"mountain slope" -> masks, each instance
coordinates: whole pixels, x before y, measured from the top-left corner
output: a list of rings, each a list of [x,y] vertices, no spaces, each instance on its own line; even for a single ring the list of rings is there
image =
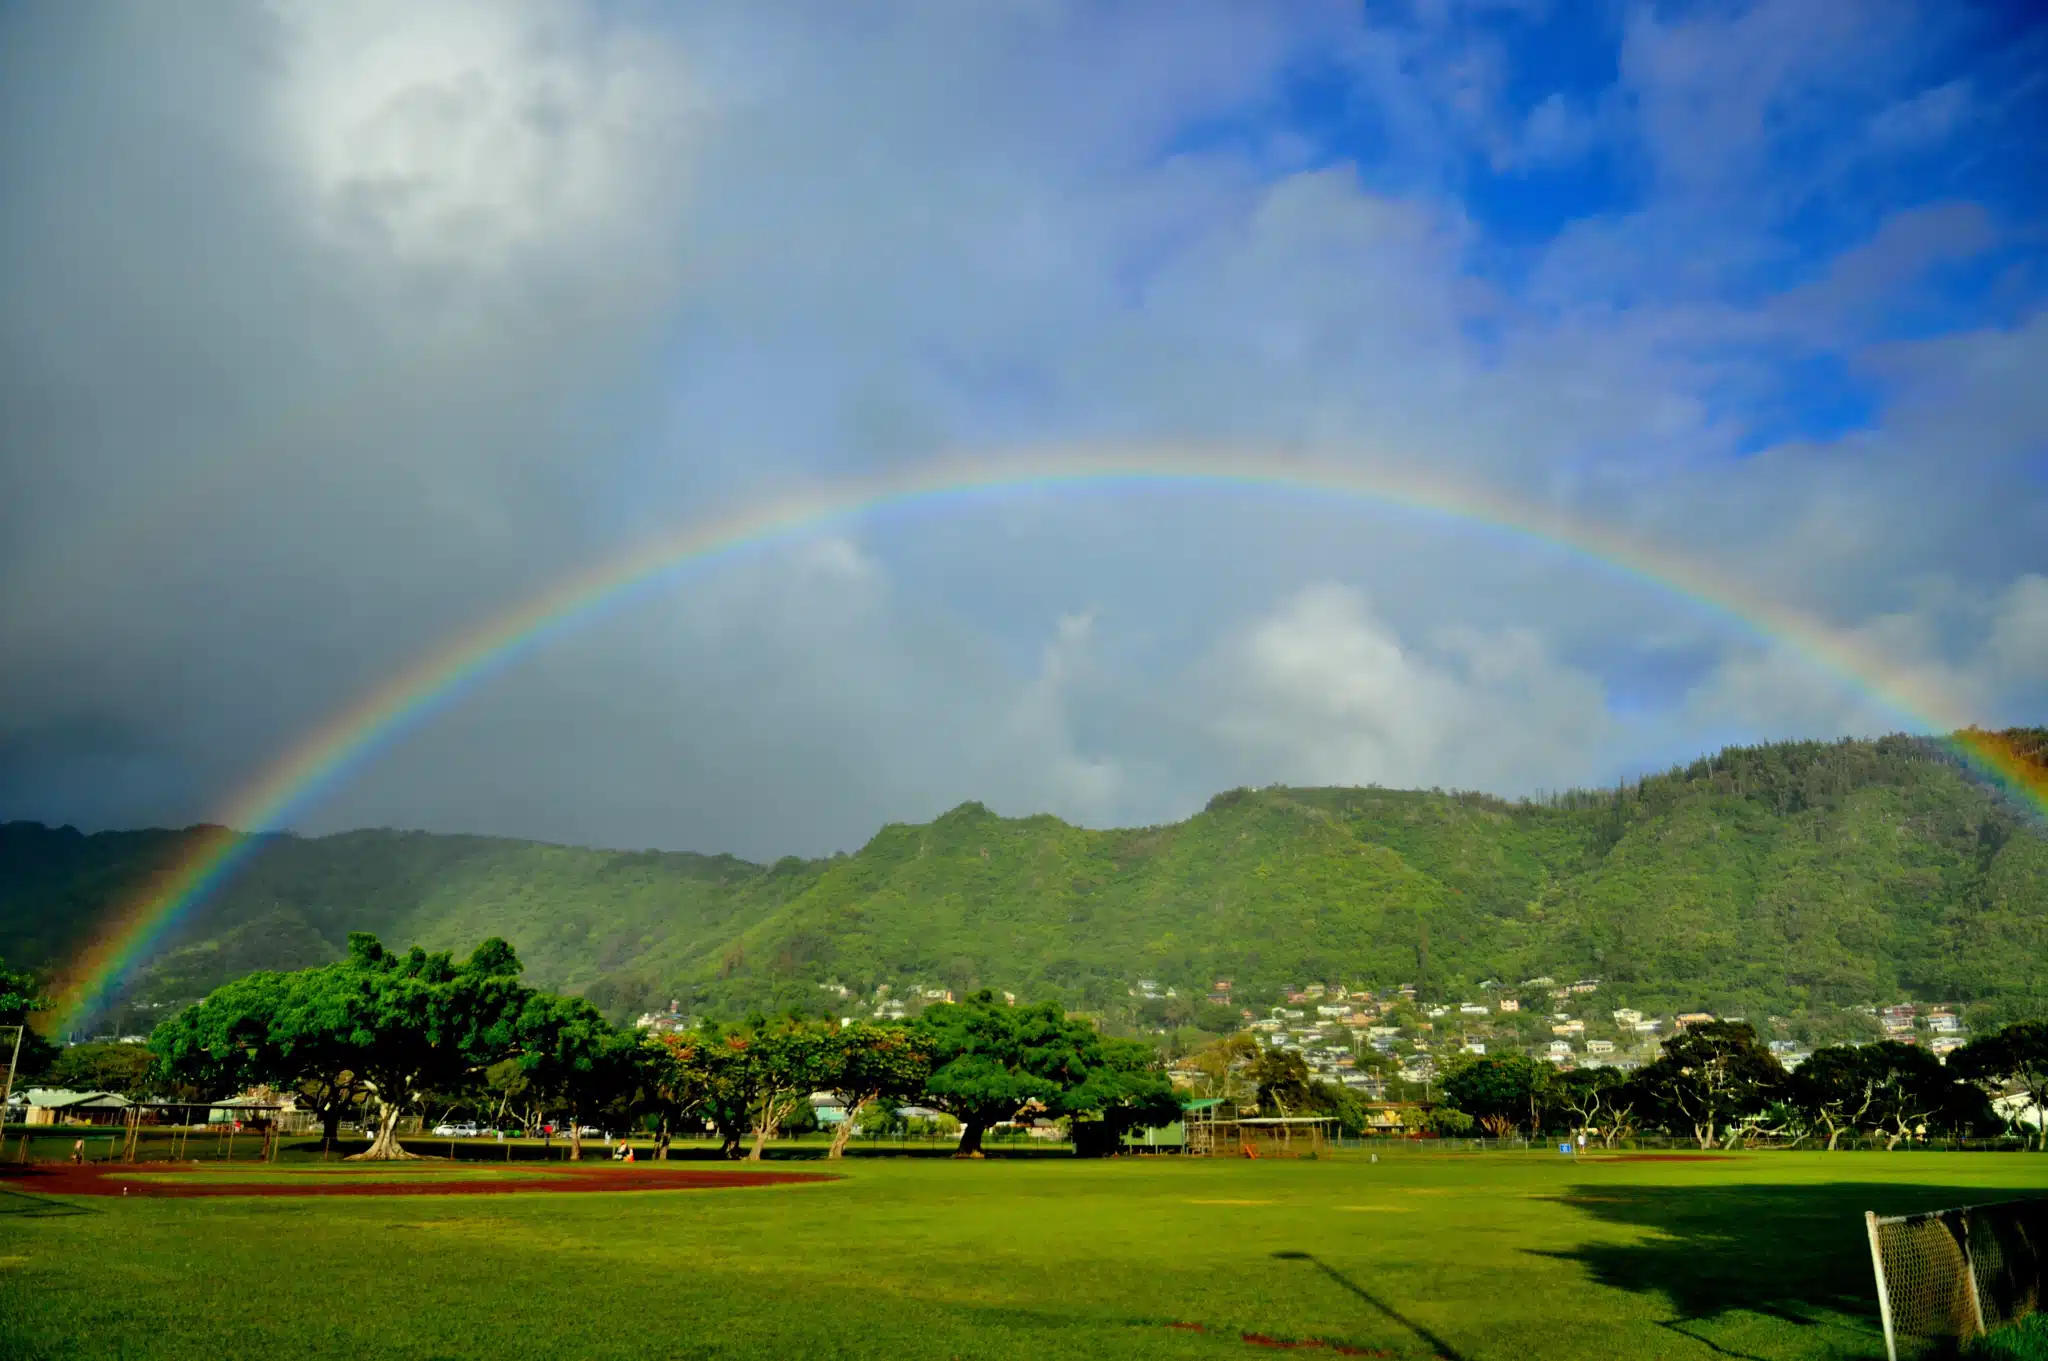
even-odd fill
[[[2048,969],[2048,846],[2040,827],[1963,777],[1939,747],[1915,738],[1738,748],[1620,790],[1574,793],[1541,803],[1441,792],[1275,788],[1226,792],[1189,820],[1158,828],[1087,830],[1048,816],[1004,818],[969,803],[927,824],[887,826],[855,854],[761,866],[722,856],[593,850],[493,838],[368,830],[321,838],[271,836],[133,981],[137,1000],[185,999],[252,967],[296,967],[339,955],[350,929],[442,949],[500,933],[515,943],[537,982],[584,992],[616,1016],[675,998],[712,1011],[821,1004],[820,984],[986,986],[1115,1007],[1140,975],[1190,990],[1230,976],[1241,998],[1315,980],[1381,985],[1407,981],[1448,996],[1488,978],[1600,975],[1617,1002],[1789,1012],[1913,995],[2038,1010]],[[65,959],[127,885],[175,858],[194,832],[79,833],[17,822],[0,828],[0,957],[36,967]]]

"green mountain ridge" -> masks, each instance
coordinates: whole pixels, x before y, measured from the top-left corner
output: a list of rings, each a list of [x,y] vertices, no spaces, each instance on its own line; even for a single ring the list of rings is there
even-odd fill
[[[1139,976],[1194,992],[1225,976],[1250,1001],[1314,980],[1380,987],[1406,982],[1453,1000],[1486,979],[1599,976],[1616,1004],[1795,1013],[1911,995],[2033,1014],[2048,1004],[2048,842],[2038,822],[1965,777],[1938,743],[1897,738],[1736,748],[1623,788],[1517,802],[1462,792],[1280,787],[1227,792],[1182,823],[1091,831],[1046,815],[1008,819],[970,802],[924,824],[889,824],[856,853],[766,865],[691,853],[607,851],[480,836],[366,830],[312,838],[273,834],[130,981],[130,1003],[183,1001],[251,968],[295,968],[341,956],[349,930],[372,930],[391,942],[463,949],[493,933],[511,940],[539,984],[581,992],[617,1017],[668,1002],[712,1013],[842,1004],[820,984],[867,996],[875,986],[995,987],[1113,1011]],[[51,969],[75,953],[107,910],[176,858],[200,829],[92,834],[19,822],[0,825],[0,958]],[[2048,732],[2007,733],[2019,750],[2048,751]]]

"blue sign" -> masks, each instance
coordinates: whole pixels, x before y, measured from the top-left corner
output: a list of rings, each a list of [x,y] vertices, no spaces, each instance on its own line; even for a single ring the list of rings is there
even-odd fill
[[[1572,1145],[1568,1142],[1562,1143],[1557,1147],[1560,1154],[1570,1154],[1572,1151]]]

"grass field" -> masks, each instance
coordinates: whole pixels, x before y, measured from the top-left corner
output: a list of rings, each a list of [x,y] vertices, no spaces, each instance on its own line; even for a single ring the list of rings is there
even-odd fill
[[[41,1198],[0,1181],[0,1356],[27,1358],[286,1354],[383,1358],[782,1357],[968,1358],[1256,1357],[1269,1342],[1310,1342],[1405,1358],[1881,1357],[1862,1211],[1890,1213],[2048,1193],[2048,1157],[2019,1154],[1756,1154],[1709,1162],[1572,1162],[1553,1153],[1432,1155],[1401,1150],[1370,1164],[1362,1154],[1300,1162],[850,1159],[835,1183],[716,1191],[321,1200]],[[264,1176],[336,1175],[279,1164]]]

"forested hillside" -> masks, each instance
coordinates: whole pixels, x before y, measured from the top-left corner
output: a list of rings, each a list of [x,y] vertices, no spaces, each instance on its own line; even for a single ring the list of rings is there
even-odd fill
[[[1488,978],[1599,976],[1616,1003],[1792,1012],[1900,997],[1993,1002],[2006,1014],[2048,1007],[2048,843],[2038,822],[1966,778],[1937,744],[1904,738],[1735,749],[1636,785],[1527,803],[1443,792],[1273,788],[1227,792],[1181,824],[1095,832],[1046,816],[1007,819],[969,803],[925,825],[889,825],[856,854],[759,866],[728,857],[600,851],[490,838],[370,830],[316,839],[273,835],[135,980],[131,1000],[183,1000],[250,969],[296,967],[340,956],[349,930],[370,930],[390,941],[462,949],[491,933],[511,939],[539,984],[581,991],[616,1016],[675,999],[703,1012],[836,1004],[817,985],[993,987],[1090,1006],[1119,1006],[1140,975],[1193,992],[1229,976],[1243,999],[1314,980],[1377,986],[1408,982],[1448,998]],[[17,822],[0,827],[0,959],[47,968],[73,952],[128,884],[177,857],[190,832],[93,834]],[[2011,734],[2040,752],[2043,733]]]

